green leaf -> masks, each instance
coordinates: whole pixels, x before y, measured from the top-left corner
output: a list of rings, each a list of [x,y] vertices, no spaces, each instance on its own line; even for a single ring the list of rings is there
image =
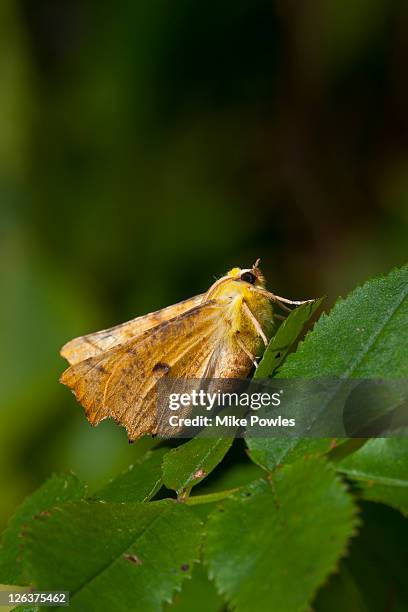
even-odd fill
[[[356,452],[339,463],[338,469],[349,477],[357,482],[362,497],[368,500],[382,502],[399,510],[408,517],[408,438],[379,438],[370,440]]]
[[[222,460],[232,444],[234,438],[202,438],[198,436],[192,440],[172,450],[164,457],[162,469],[163,469],[163,481],[167,488],[175,490],[179,494],[189,490],[203,480]]]
[[[252,460],[264,469],[271,470],[286,462],[295,460],[309,454],[320,454],[328,452],[331,447],[331,439],[313,440],[307,439],[301,440],[294,438],[253,438],[247,437],[246,441],[249,448],[249,454]],[[279,328],[276,334],[271,340],[255,373],[254,379],[271,376],[282,362],[308,322],[322,304],[325,298],[321,298],[312,303],[303,305],[292,311]]]
[[[323,314],[294,354],[289,355],[279,374],[280,378],[337,376],[343,378],[356,377],[404,377],[408,375],[407,343],[405,334],[400,332],[408,328],[408,264],[402,268],[393,271],[387,276],[373,279],[356,289],[344,300],[339,300],[329,315]]]
[[[163,448],[149,451],[134,465],[129,466],[128,470],[123,473],[92,495],[92,499],[99,499],[112,502],[137,502],[148,501],[155,495],[162,485],[162,475],[161,468],[163,457],[169,449]]]
[[[145,612],[162,610],[163,602],[170,601],[175,589],[180,589],[185,578],[191,574],[192,564],[198,559],[201,536],[201,521],[183,504],[168,500],[158,502],[124,504],[120,503],[86,502],[69,503],[53,510],[51,515],[31,524],[25,536],[26,566],[36,586],[43,590],[57,590],[62,588],[71,592],[70,610],[87,611],[107,610]]]
[[[306,324],[312,317],[322,304],[325,298],[316,299],[313,303],[304,304],[294,309],[282,323],[274,336],[269,343],[254,375],[254,379],[263,378],[271,376],[284,359],[304,329]]]
[[[408,265],[399,270],[395,270],[385,277],[371,280],[355,290],[344,300],[339,300],[329,315],[323,314],[298,348],[296,352],[289,355],[278,374],[281,378],[319,378],[332,376],[344,379],[352,377],[391,378],[408,376],[408,361],[406,347],[406,336],[400,332],[408,327]],[[278,464],[295,460],[304,454],[324,453],[330,449],[330,440],[295,438],[247,438],[251,458],[260,465],[272,471]]]
[[[356,522],[353,503],[343,484],[336,475],[332,466],[321,458],[308,460],[288,465],[274,475],[273,479],[257,481],[219,506],[210,516],[207,528],[207,538],[205,546],[205,558],[218,589],[239,612],[267,612],[274,610],[281,612],[292,612],[306,609],[315,591],[335,568],[339,558],[344,554],[348,539],[353,533]]]
[[[285,437],[276,437],[272,438],[247,438],[246,441],[249,448],[249,456],[256,464],[268,471],[272,471],[279,466],[312,456],[316,456],[327,453],[332,447],[333,443],[331,439],[325,438],[319,438],[311,439],[307,438]]]
[[[49,479],[37,490],[23,502],[11,519],[3,535],[0,550],[0,582],[7,584],[17,584],[22,585],[27,583],[22,572],[21,555],[21,530],[36,516],[47,512],[49,508],[66,501],[80,499],[85,496],[86,486],[72,474],[54,475]]]

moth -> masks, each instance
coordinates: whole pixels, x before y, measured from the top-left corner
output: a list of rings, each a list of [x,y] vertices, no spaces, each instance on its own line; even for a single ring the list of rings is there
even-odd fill
[[[126,428],[130,442],[145,434],[155,434],[157,430],[156,413],[156,383],[163,377],[188,378],[245,378],[257,362],[257,358],[267,344],[273,328],[274,311],[273,303],[288,311],[286,304],[299,305],[310,301],[292,301],[265,290],[265,281],[258,261],[249,269],[234,268],[213,283],[207,292],[111,328],[76,338],[64,345],[60,353],[70,364],[61,377],[61,382],[71,388],[77,399],[83,406],[90,424],[95,425],[110,416]]]

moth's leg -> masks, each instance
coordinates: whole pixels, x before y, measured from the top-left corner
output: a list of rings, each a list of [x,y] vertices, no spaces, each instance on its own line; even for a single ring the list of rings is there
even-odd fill
[[[309,300],[295,301],[284,298],[271,293],[271,296],[278,301],[288,304],[299,306],[305,304],[314,302],[316,300],[311,299]]]
[[[279,306],[285,310],[290,311],[284,304],[290,304],[296,306],[298,306],[309,303],[312,303],[316,300],[312,299],[310,300],[296,301],[290,300],[274,294],[270,292],[263,288],[259,287],[252,286],[250,290],[257,292],[274,301],[279,304]]]
[[[239,331],[237,331],[235,335],[235,338],[238,345],[243,351],[250,359],[255,367],[256,369],[258,366],[258,362],[257,364],[256,358],[247,348],[244,344],[239,337]]]
[[[286,320],[287,317],[277,314],[273,314],[273,317],[279,320],[282,320],[280,321]]]
[[[266,347],[268,343],[268,341],[266,335],[265,335],[260,324],[250,309],[245,301],[243,301],[243,309],[245,313],[251,321],[259,335],[262,339],[265,345]]]

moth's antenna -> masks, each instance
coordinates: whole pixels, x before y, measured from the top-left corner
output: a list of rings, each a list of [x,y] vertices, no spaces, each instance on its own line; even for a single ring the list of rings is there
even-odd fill
[[[259,266],[260,260],[261,262],[260,258],[258,258],[255,263],[254,263],[252,267],[253,269],[257,269]]]

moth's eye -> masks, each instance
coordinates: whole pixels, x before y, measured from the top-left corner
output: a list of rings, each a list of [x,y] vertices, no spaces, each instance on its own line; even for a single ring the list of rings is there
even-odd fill
[[[255,275],[251,272],[244,272],[241,276],[240,278],[241,280],[250,284],[255,284],[256,279]]]

